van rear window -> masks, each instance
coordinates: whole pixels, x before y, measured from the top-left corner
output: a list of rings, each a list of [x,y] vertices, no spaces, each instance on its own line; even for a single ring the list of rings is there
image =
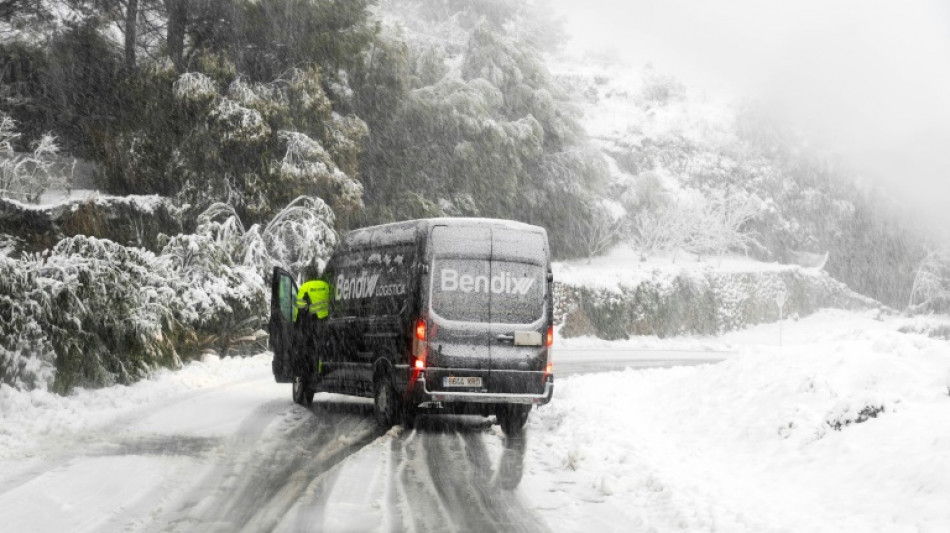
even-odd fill
[[[502,261],[494,260],[492,267],[491,323],[527,324],[533,322],[543,317],[543,301],[545,289],[545,272],[542,266],[517,262]],[[504,290],[495,291],[496,287],[500,289],[503,282]],[[505,281],[496,283],[499,278]]]
[[[544,270],[541,266],[516,262],[472,259],[437,259],[434,263],[432,282],[431,305],[434,312],[449,320],[477,322],[514,323],[522,324],[534,322],[543,316]]]

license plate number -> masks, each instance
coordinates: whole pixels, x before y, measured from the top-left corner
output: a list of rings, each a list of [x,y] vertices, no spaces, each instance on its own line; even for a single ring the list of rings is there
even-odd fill
[[[482,377],[468,377],[448,376],[443,378],[443,384],[447,387],[482,387]]]

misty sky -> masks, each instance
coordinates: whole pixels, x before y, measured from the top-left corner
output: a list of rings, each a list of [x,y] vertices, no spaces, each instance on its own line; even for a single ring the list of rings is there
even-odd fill
[[[636,66],[651,62],[659,70],[677,76],[693,86],[714,93],[755,99],[801,128],[813,140],[838,152],[853,166],[869,176],[884,179],[895,192],[910,194],[915,206],[924,207],[950,225],[950,3],[933,0],[884,1],[878,0],[735,0],[710,2],[699,0],[550,0],[564,16],[573,39],[570,45],[575,50],[609,48]]]

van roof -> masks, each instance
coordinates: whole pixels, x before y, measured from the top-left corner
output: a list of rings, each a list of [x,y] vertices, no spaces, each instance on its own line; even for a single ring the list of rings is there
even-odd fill
[[[371,235],[376,232],[377,242],[386,241],[394,243],[414,240],[417,230],[428,230],[435,225],[458,226],[488,225],[529,232],[546,234],[546,230],[542,227],[511,220],[487,218],[459,217],[441,217],[439,218],[417,219],[361,228],[350,231],[343,237],[350,245],[367,244]],[[388,234],[388,238],[381,239],[380,234]]]

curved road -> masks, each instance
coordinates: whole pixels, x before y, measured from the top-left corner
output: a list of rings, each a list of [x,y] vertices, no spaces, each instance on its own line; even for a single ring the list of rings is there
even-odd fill
[[[421,417],[411,431],[398,426],[382,436],[374,432],[371,401],[321,394],[310,410],[291,403],[289,385],[274,384],[267,367],[254,376],[180,396],[171,401],[136,409],[93,431],[80,432],[65,439],[49,439],[26,461],[4,468],[0,484],[0,529],[7,531],[537,531],[545,528],[522,502],[518,489],[527,439],[508,439],[485,419],[477,417]],[[725,355],[706,352],[660,352],[560,349],[555,364],[560,376],[636,367],[648,367],[715,362]]]

